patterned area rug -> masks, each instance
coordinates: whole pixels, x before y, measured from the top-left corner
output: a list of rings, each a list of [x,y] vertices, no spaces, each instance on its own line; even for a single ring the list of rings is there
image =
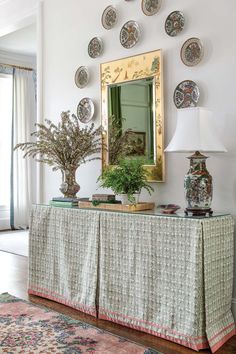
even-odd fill
[[[94,354],[154,354],[161,354],[153,349],[149,349],[120,337],[111,334],[100,329],[50,310],[23,300],[14,297],[5,292],[0,297],[0,353],[4,353],[11,354],[15,353],[42,354],[81,354],[85,353]]]

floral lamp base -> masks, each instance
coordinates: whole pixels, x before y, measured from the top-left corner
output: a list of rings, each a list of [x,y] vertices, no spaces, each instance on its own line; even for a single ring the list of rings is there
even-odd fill
[[[207,169],[206,168],[206,161],[207,157],[203,155],[197,150],[194,154],[189,157],[190,161],[190,168],[188,172],[185,177],[184,185],[185,191],[185,197],[187,204],[187,206],[185,210],[185,214],[192,213],[192,215],[200,216],[208,214],[212,215],[213,211],[211,210],[212,192],[212,178]]]

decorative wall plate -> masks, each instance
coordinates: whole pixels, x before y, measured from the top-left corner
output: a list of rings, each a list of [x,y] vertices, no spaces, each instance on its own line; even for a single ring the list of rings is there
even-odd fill
[[[75,83],[79,88],[83,88],[88,84],[89,78],[89,73],[87,67],[83,66],[80,66],[77,70],[75,74]]]
[[[199,99],[200,93],[199,89],[195,82],[190,80],[185,80],[178,84],[174,92],[174,102],[177,108],[195,107],[196,106]]]
[[[165,22],[165,30],[168,35],[174,37],[172,36],[176,36],[183,30],[185,22],[184,16],[182,12],[178,11],[172,11],[174,12],[170,13]]]
[[[77,116],[79,120],[83,123],[88,123],[92,118],[94,114],[94,106],[93,101],[89,98],[86,97],[86,98],[81,99],[77,107]]]
[[[201,60],[203,56],[203,47],[201,42],[200,39],[196,38],[191,38],[187,40],[186,40],[183,45],[181,49],[181,54],[180,52],[181,59],[184,64],[188,66],[194,66],[198,64]]]
[[[117,13],[116,9],[112,6],[107,6],[109,7],[106,7],[102,15],[102,24],[104,28],[108,30],[114,27],[117,22]]]
[[[121,29],[120,34],[120,42],[124,48],[130,49],[131,48],[136,45],[140,37],[140,29],[138,23],[135,21],[129,20],[131,21],[126,22]]]
[[[142,10],[145,15],[150,16],[151,16],[157,13],[159,10],[160,9],[162,0],[142,0]]]
[[[91,58],[95,58],[101,55],[103,50],[103,45],[102,41],[99,37],[95,37],[91,39],[88,45],[88,53]]]

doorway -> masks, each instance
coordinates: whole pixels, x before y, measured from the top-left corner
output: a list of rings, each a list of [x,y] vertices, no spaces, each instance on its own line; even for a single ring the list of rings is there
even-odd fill
[[[0,229],[4,229],[9,228],[10,210],[10,181],[11,159],[11,137],[12,115],[12,75],[0,73],[0,216]]]
[[[16,165],[17,169],[22,162],[16,161],[14,166],[14,160],[13,148],[15,145],[14,137],[19,136],[20,142],[26,141],[25,135],[20,132],[26,127],[30,125],[29,130],[32,133],[36,119],[36,114],[31,116],[34,117],[30,122],[22,123],[22,116],[28,112],[25,112],[24,100],[29,102],[29,97],[20,97],[19,90],[20,86],[25,86],[26,78],[23,82],[24,77],[19,79],[20,72],[18,75],[18,80],[19,84],[16,85],[17,70],[22,70],[22,77],[25,72],[31,72],[35,85],[31,85],[34,89],[34,96],[36,100],[36,49],[37,45],[36,34],[36,22],[1,37],[0,38],[0,230],[15,228],[15,220],[17,220],[16,225],[17,229],[28,225],[22,221],[24,217],[22,205],[27,202],[25,209],[29,209],[29,205],[31,201],[28,195],[22,199],[18,192],[20,189],[25,190],[28,182],[22,180],[22,172],[17,172],[19,177],[15,178]],[[34,185],[36,170],[35,172],[33,164],[29,169],[30,179]],[[30,191],[27,193],[33,195],[33,188],[30,181]],[[19,126],[13,122],[19,118]],[[33,95],[31,91],[30,97],[31,103]],[[19,112],[21,105],[23,113]],[[24,87],[24,96],[26,90]]]

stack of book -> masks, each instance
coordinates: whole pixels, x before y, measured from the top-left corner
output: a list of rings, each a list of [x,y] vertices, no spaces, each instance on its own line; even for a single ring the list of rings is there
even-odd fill
[[[51,201],[49,203],[50,205],[60,207],[78,207],[78,202],[82,200],[84,201],[90,199],[88,198],[73,198],[57,197],[53,197]]]
[[[92,197],[92,201],[107,202],[114,202],[115,200],[115,195],[111,194],[93,194]]]

